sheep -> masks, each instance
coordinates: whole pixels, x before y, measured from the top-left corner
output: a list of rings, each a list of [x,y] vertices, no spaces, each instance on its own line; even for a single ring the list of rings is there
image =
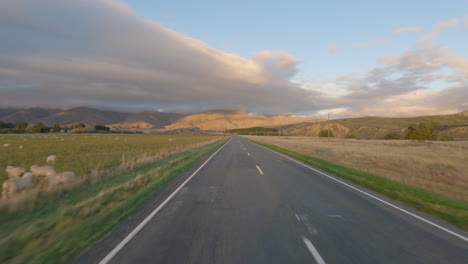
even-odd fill
[[[51,174],[55,174],[56,172],[53,166],[44,166],[40,167],[36,165],[32,165],[30,168],[31,171],[35,177],[46,177]]]
[[[75,173],[71,171],[67,171],[67,172],[58,173],[50,174],[48,176],[49,183],[53,185],[65,184],[69,184],[73,182],[75,179]]]
[[[31,172],[27,172],[23,174],[22,177],[32,177],[35,175]]]
[[[32,174],[28,174],[22,177],[16,178],[11,178],[3,182],[2,187],[2,199],[8,199],[12,197],[14,193],[16,193],[31,186],[32,182]]]
[[[21,145],[19,147],[20,150],[24,148],[23,147],[25,146]]]
[[[51,155],[49,156],[48,156],[46,160],[47,164],[55,164],[57,157],[56,155]]]
[[[7,143],[3,144],[3,147],[9,147],[12,145],[10,143]]]
[[[26,171],[24,168],[19,167],[7,166],[5,171],[7,174],[9,178],[17,178],[22,176]]]

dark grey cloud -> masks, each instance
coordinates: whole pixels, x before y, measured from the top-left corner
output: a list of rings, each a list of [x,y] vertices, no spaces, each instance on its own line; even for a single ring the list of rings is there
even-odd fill
[[[236,107],[255,112],[272,113],[283,113],[317,109],[314,99],[320,96],[317,92],[305,90],[289,81],[297,72],[298,61],[285,51],[263,51],[256,53],[249,59],[219,51],[202,42],[166,28],[155,22],[138,17],[129,7],[118,1],[102,0],[62,1],[58,0],[8,0],[0,2],[0,34],[8,38],[0,43],[0,96],[2,105],[52,105],[57,106],[86,105],[133,109],[162,108],[172,109]]]

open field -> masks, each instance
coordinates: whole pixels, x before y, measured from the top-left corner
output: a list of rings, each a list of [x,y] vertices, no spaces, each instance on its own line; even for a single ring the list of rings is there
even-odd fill
[[[432,215],[442,219],[468,231],[468,203],[463,201],[454,200],[438,194],[389,179],[370,173],[351,168],[328,161],[307,155],[302,154],[294,151],[261,141],[256,141],[256,137],[248,138],[256,143],[308,164],[371,190],[386,196],[394,200],[400,201],[421,211]]]
[[[457,200],[468,201],[468,142],[416,142],[397,140],[353,140],[333,139],[305,137],[267,137],[257,136],[248,138],[274,145],[351,168],[370,173],[402,183],[413,186]]]
[[[78,175],[88,174],[92,171],[97,169],[100,170],[112,168],[123,164],[127,165],[147,157],[163,156],[168,153],[176,152],[190,146],[213,140],[213,137],[200,135],[198,136],[188,136],[141,134],[137,135],[129,134],[88,134],[78,135],[56,134],[21,134],[17,135],[0,135],[0,183],[7,177],[4,168],[9,165],[23,167],[27,169],[32,165],[46,165],[46,157],[52,154],[57,155],[56,169],[60,171],[73,171]],[[1,147],[5,144],[10,144],[10,147]]]
[[[53,148],[64,164],[68,164],[67,169],[81,168],[83,173],[91,170],[95,164],[110,166],[120,166],[122,151],[126,151],[126,157],[131,160],[131,166],[115,170],[102,176],[96,182],[86,181],[65,192],[56,192],[43,196],[30,206],[14,210],[1,209],[0,216],[0,263],[64,263],[94,241],[102,237],[116,224],[136,210],[139,206],[167,183],[221,146],[226,141],[219,137],[201,136],[176,136],[130,135],[107,138],[109,136],[65,136],[63,142],[71,141],[67,147],[78,147],[79,151],[75,158],[86,156],[89,150],[98,152],[99,155],[92,155],[96,160],[85,158],[81,160],[66,159],[64,145]],[[37,149],[30,159],[38,163],[46,152],[42,150],[52,138],[27,138],[32,149]],[[105,156],[108,151],[110,157],[98,160],[100,156]],[[156,155],[157,159],[142,158]],[[11,138],[12,143],[19,138]],[[148,162],[135,162],[140,159]],[[35,148],[31,142],[36,142]]]

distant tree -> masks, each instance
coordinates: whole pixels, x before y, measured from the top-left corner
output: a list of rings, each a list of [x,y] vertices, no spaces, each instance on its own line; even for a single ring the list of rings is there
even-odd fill
[[[330,131],[326,130],[321,130],[319,133],[319,137],[334,137],[334,136],[331,130]]]
[[[95,125],[94,128],[95,131],[110,131],[110,128],[106,126],[100,125]]]
[[[37,123],[34,127],[34,132],[43,133],[47,131],[47,127],[42,123],[41,122]]]
[[[1,119],[0,121],[0,129],[3,128],[4,128],[5,124]]]
[[[26,122],[20,122],[16,124],[15,124],[14,128],[17,130],[22,131],[26,130],[27,126],[28,128],[28,123]]]
[[[59,132],[60,132],[61,126],[60,128],[60,124],[57,123],[53,125],[52,131],[56,133]]]
[[[441,127],[441,124],[437,122],[420,122],[422,123],[414,124],[408,127],[408,139],[417,140],[437,140],[437,135],[438,129],[442,128]]]

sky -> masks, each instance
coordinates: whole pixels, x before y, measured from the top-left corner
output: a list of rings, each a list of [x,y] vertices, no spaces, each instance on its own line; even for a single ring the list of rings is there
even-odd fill
[[[196,112],[214,109],[234,109],[256,114],[283,114],[309,116],[351,117],[372,115],[393,117],[456,113],[468,109],[468,6],[466,1],[288,1],[229,1],[69,0],[1,0],[0,8],[0,107],[62,107],[85,106],[124,111],[156,110],[161,111]]]

